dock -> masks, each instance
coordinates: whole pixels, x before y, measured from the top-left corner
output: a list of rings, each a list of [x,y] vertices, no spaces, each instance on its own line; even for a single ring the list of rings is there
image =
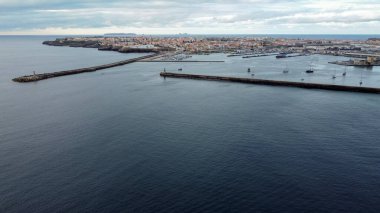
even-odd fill
[[[90,67],[77,69],[62,71],[47,73],[36,74],[23,76],[12,79],[15,82],[23,83],[32,82],[43,80],[56,77],[79,74],[89,72],[94,72],[100,70],[124,65],[136,62],[145,59],[155,57],[159,54],[153,54],[136,58],[121,61],[108,64]]]
[[[220,60],[143,60],[138,62],[150,62],[173,63],[223,63],[226,61]]]
[[[278,59],[290,58],[297,57],[305,56],[309,56],[312,54],[294,54],[296,55],[292,54],[294,55],[288,54],[287,54],[283,57],[275,57]]]
[[[250,78],[227,77],[219,76],[202,75],[188,74],[175,73],[165,72],[161,72],[160,75],[165,78],[177,78],[190,79],[201,80],[218,81],[231,82],[252,84],[263,85],[275,86],[292,87],[310,89],[330,90],[337,91],[355,92],[364,93],[369,93],[380,94],[380,88],[367,87],[349,86],[340,85],[324,84],[313,83],[284,81],[270,80]]]
[[[277,55],[277,53],[270,53],[268,54],[263,54],[249,55],[244,56],[241,58],[245,59],[249,58],[262,57],[270,56]]]

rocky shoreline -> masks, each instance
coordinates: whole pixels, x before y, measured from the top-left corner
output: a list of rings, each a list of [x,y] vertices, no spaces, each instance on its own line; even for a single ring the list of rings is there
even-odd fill
[[[56,40],[50,41],[44,41],[42,44],[50,46],[63,46],[72,47],[91,48],[95,48],[101,51],[116,51],[122,53],[156,53],[164,51],[173,51],[172,49],[168,48],[158,47],[160,48],[138,48],[119,45],[103,44],[97,40],[78,39],[66,38],[57,38]]]

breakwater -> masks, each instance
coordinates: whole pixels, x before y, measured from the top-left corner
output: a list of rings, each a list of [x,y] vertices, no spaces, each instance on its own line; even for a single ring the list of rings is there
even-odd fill
[[[157,56],[157,54],[153,54],[136,58],[121,61],[108,64],[90,67],[70,70],[62,71],[47,73],[36,74],[23,76],[12,79],[13,81],[22,83],[38,81],[51,78],[69,75],[71,75],[89,72],[94,72],[98,70],[106,69],[132,63],[135,62]]]
[[[299,82],[279,81],[275,80],[269,80],[250,78],[227,77],[217,76],[202,75],[188,74],[161,72],[160,76],[164,77],[177,78],[193,79],[200,80],[206,80],[219,81],[232,82],[245,83],[262,85],[277,86],[296,87],[300,88],[313,89],[331,90],[338,91],[357,92],[366,93],[375,93],[380,94],[380,88],[365,87],[351,86],[324,84],[311,83]]]

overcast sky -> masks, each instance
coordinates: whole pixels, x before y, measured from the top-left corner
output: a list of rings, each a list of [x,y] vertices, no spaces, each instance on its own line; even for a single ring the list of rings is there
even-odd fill
[[[380,0],[252,0],[211,0],[207,1],[195,0],[51,0],[0,0],[0,34],[99,34],[115,32],[129,32],[151,34],[193,33],[198,34],[345,34],[380,34]]]

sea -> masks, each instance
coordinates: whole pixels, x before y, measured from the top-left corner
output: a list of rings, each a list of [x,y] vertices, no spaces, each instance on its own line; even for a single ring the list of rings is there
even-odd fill
[[[11,78],[34,73],[50,72],[98,65],[141,56],[141,54],[123,54],[115,52],[102,52],[95,49],[45,46],[42,41],[55,39],[55,36],[0,36],[0,212],[10,213],[27,212],[259,212],[380,212],[380,95],[219,82],[163,78],[158,75],[163,70],[186,73],[232,76],[351,85],[358,85],[361,80],[364,86],[380,87],[380,68],[347,68],[327,63],[348,58],[317,55],[276,60],[274,56],[255,58],[228,57],[224,54],[196,55],[187,60],[224,60],[224,63],[135,63],[96,72],[62,77],[24,84],[12,82]],[[316,72],[310,76],[304,72],[312,62]],[[285,66],[291,71],[287,74],[282,72]]]

